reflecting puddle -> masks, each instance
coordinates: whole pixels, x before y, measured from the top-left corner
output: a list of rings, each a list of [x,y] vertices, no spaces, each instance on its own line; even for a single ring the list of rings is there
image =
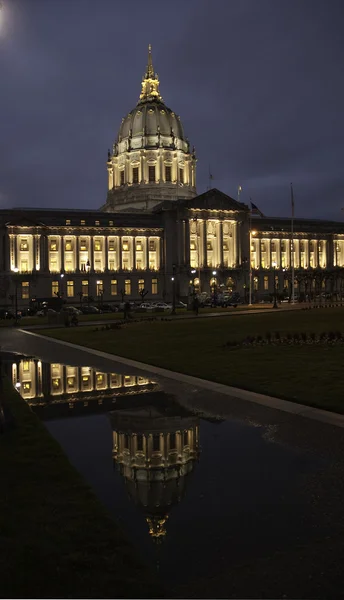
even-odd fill
[[[14,385],[25,400],[46,424],[50,432],[59,442],[72,462],[93,488],[99,498],[111,512],[140,552],[143,560],[156,567],[166,583],[191,585],[198,577],[221,577],[232,565],[259,558],[305,540],[309,542],[312,526],[300,488],[301,479],[315,468],[310,459],[292,449],[281,446],[266,438],[261,429],[234,421],[217,423],[201,420],[183,408],[174,397],[164,392],[158,382],[148,378],[112,373],[103,373],[93,368],[50,364],[26,357],[13,360],[8,365]]]

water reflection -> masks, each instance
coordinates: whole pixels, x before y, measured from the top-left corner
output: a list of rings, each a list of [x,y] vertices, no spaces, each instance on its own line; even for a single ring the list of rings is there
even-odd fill
[[[116,467],[124,479],[126,488],[130,497],[143,512],[149,527],[149,533],[154,541],[159,542],[166,536],[166,524],[172,507],[180,502],[184,494],[189,477],[199,456],[199,420],[185,411],[165,394],[163,400],[154,406],[144,407],[113,412],[110,416],[113,429],[113,456]]]
[[[158,383],[144,377],[103,372],[88,366],[70,366],[58,363],[48,364],[36,359],[27,357],[18,359],[11,363],[11,373],[13,385],[24,399],[40,417],[44,419],[98,412],[106,412],[123,397],[159,391]]]

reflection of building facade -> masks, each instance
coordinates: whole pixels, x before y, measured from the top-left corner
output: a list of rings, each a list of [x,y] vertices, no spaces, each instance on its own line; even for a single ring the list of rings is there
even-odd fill
[[[323,287],[329,286],[344,270],[344,223],[296,219],[294,223],[295,241],[292,249],[290,220],[271,218],[256,219],[250,233],[249,211],[247,206],[214,189],[196,196],[196,157],[185,135],[179,116],[165,105],[160,94],[158,75],[154,72],[150,51],[147,68],[142,83],[142,90],[137,106],[123,118],[117,139],[107,159],[108,191],[106,202],[98,211],[17,209],[0,211],[0,240],[3,250],[0,266],[0,292],[3,304],[8,304],[8,296],[18,290],[19,306],[26,306],[31,297],[53,297],[59,294],[72,303],[83,297],[93,296],[107,302],[120,300],[123,295],[131,299],[139,299],[140,289],[148,290],[147,299],[165,298],[171,300],[174,280],[177,296],[185,299],[191,290],[210,291],[213,285],[241,292],[247,287],[250,262],[254,270],[253,287],[256,293],[273,292],[275,276],[279,289],[285,288],[291,273],[292,260],[297,271],[296,283],[315,274],[323,280]]]
[[[143,511],[149,528],[149,533],[154,540],[161,540],[166,534],[166,522],[174,505],[178,504],[184,495],[187,482],[199,455],[199,426],[197,418],[187,413],[180,407],[171,402],[167,405],[161,401],[153,406],[142,407],[138,409],[127,409],[110,414],[113,428],[113,454],[115,463],[125,482],[126,488],[130,496]]]
[[[131,401],[140,395],[151,392],[156,393],[159,388],[156,382],[140,376],[124,375],[116,373],[105,373],[88,366],[69,366],[57,363],[48,364],[36,359],[25,358],[12,362],[11,368],[13,385],[32,408],[41,409],[41,417],[48,418],[56,415],[58,406],[59,416],[72,416],[75,412],[82,413],[93,412],[98,406],[100,411],[112,409],[119,403],[122,397],[131,397]]]

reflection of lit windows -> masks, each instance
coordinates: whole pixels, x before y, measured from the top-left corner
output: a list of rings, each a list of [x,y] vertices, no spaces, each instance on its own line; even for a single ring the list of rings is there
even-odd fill
[[[97,251],[101,251],[102,249],[102,245],[101,240],[98,239],[94,241],[94,250]]]
[[[73,247],[72,240],[69,239],[65,241],[65,251],[72,251],[73,249]]]
[[[150,166],[148,167],[149,173],[149,182],[155,182],[155,166]]]
[[[26,239],[22,239],[20,243],[20,250],[23,251],[27,251],[28,249],[28,240]]]
[[[159,451],[160,449],[160,435],[158,434],[154,434],[153,437],[153,451]]]
[[[130,279],[126,279],[125,282],[125,293],[126,295],[130,295],[131,293],[131,281]]]
[[[134,167],[133,170],[133,183],[136,184],[139,182],[139,169],[138,167]]]
[[[30,362],[26,360],[25,359],[22,363],[22,366],[23,372],[28,372],[30,369]]]
[[[52,284],[52,296],[54,296],[58,295],[59,291],[59,282],[57,281],[53,281]]]
[[[54,239],[50,241],[50,251],[57,251],[57,241],[58,240]]]
[[[21,287],[21,295],[22,299],[28,299],[29,297],[29,282],[22,282]]]
[[[67,297],[74,297],[74,281],[67,281]]]
[[[111,280],[111,294],[112,296],[116,296],[118,292],[117,290],[118,286],[117,284],[117,280]]]
[[[123,251],[128,251],[129,249],[129,242],[126,240],[124,240],[122,246]]]
[[[154,279],[156,278],[152,279],[152,294],[158,294],[158,279]]]
[[[143,279],[139,279],[138,282],[138,291],[139,293],[144,290],[144,281]]]

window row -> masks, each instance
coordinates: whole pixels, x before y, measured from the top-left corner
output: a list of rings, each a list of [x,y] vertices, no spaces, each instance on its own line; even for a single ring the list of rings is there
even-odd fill
[[[149,164],[148,169],[148,182],[152,183],[156,182],[156,167]],[[132,177],[131,181],[133,184],[137,184],[140,182],[139,177],[139,167],[133,167],[131,172]],[[172,182],[172,167],[166,164],[164,173],[165,175],[164,182]],[[120,175],[120,185],[124,185],[129,182],[126,181],[125,172],[124,168],[119,171]],[[179,182],[183,184],[185,183],[184,178],[184,168],[180,167],[178,171],[179,177]]]
[[[121,246],[116,238],[109,238],[107,248],[110,251],[115,251],[121,247],[122,251],[129,251],[132,247],[138,252],[144,251],[144,240],[140,239],[136,240],[134,244],[129,239],[123,238],[121,241]],[[76,239],[73,237],[69,238],[65,236],[64,241],[64,250],[67,252],[74,251]],[[90,238],[86,237],[84,238],[80,237],[79,240],[79,251],[88,251],[90,248]],[[93,248],[95,252],[103,251],[105,247],[104,243],[104,239],[100,237],[101,238],[94,238],[93,244]],[[57,252],[60,247],[60,242],[59,238],[51,238],[49,244],[49,250],[52,252]],[[157,239],[148,239],[148,247],[149,251],[155,251],[157,248]],[[28,244],[27,240],[21,240],[20,250],[28,249]]]
[[[129,278],[124,281],[124,288],[119,288],[117,279],[110,280],[110,286],[108,290],[105,290],[103,280],[96,280],[96,294],[97,298],[104,296],[106,292],[111,296],[120,296],[124,295],[129,296],[133,294],[135,295],[135,290],[133,290],[132,282]],[[56,280],[52,282],[52,296],[64,297],[65,295],[69,298],[73,298],[76,296],[75,291],[75,282],[72,280],[67,280],[65,284],[60,281]],[[81,292],[78,292],[77,296],[81,299],[84,297],[89,297],[90,286],[88,280],[83,280],[81,283]],[[148,290],[145,287],[145,282],[143,278],[138,280],[136,290],[139,295]],[[158,279],[153,278],[151,281],[151,287],[150,291],[152,295],[158,294]],[[25,289],[26,294],[25,298],[29,298],[29,288]],[[23,286],[22,289],[22,298],[24,298],[23,293]]]

